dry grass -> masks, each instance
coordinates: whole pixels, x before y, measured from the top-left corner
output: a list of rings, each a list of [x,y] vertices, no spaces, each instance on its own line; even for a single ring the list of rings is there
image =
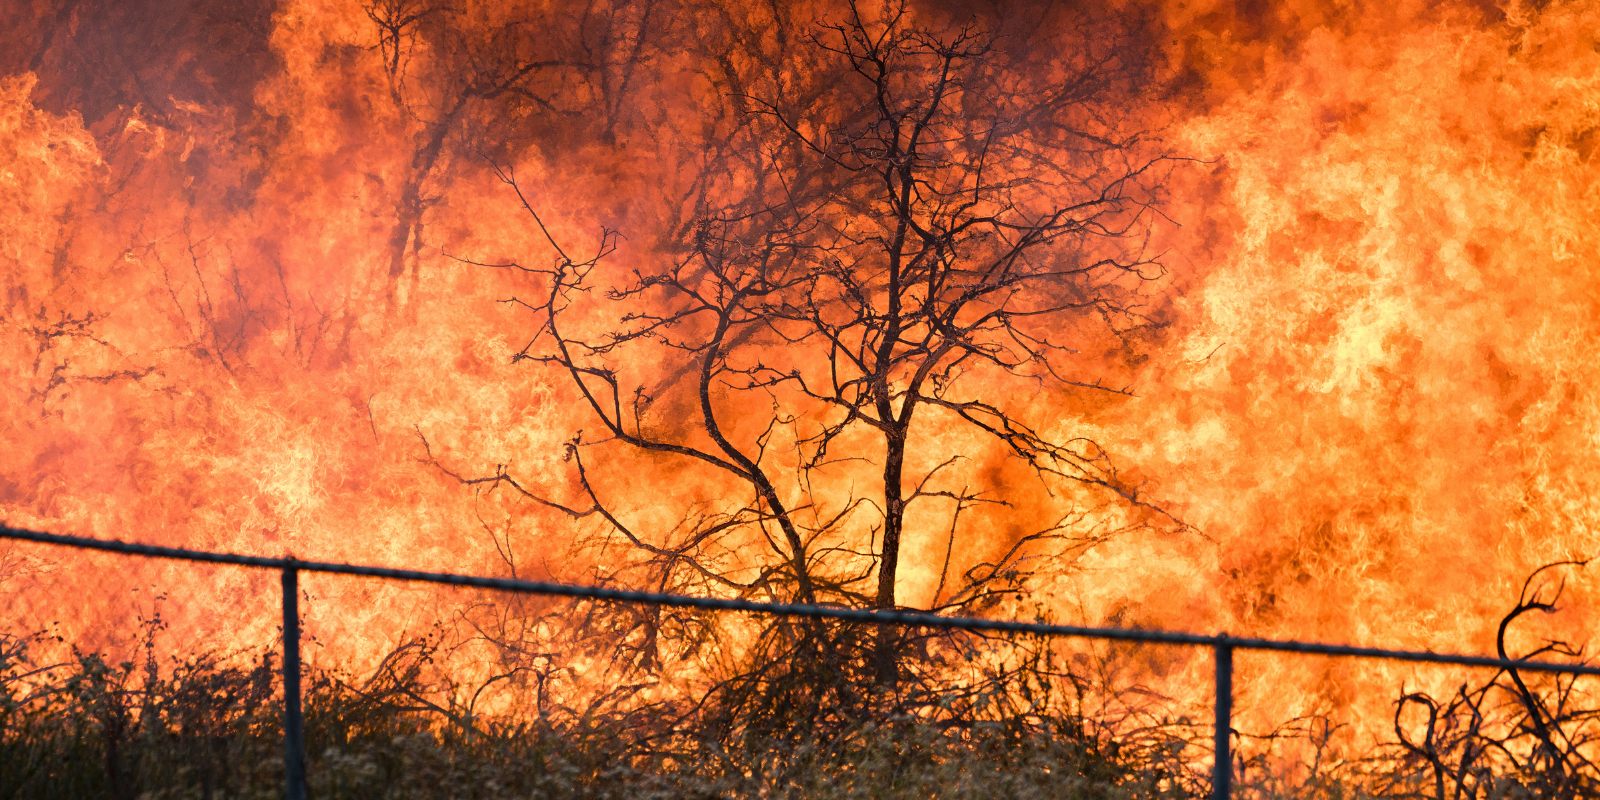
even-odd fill
[[[1106,721],[1073,716],[1060,701],[1023,708],[993,692],[979,699],[952,694],[948,715],[910,714],[882,708],[817,726],[795,717],[777,725],[728,725],[726,709],[629,704],[552,707],[529,717],[514,710],[492,718],[463,716],[424,674],[429,648],[412,644],[379,679],[314,667],[307,671],[304,690],[309,789],[314,798],[1156,798],[1204,796],[1208,730],[1156,727],[1125,736]],[[135,661],[108,662],[102,654],[76,652],[57,665],[38,664],[38,653],[71,648],[48,637],[0,634],[0,800],[103,797],[115,800],[282,797],[283,763],[278,666],[271,646],[244,653],[163,654],[156,647],[159,619],[147,622]],[[1431,725],[1406,724],[1403,739],[1379,745],[1363,758],[1318,760],[1315,765],[1252,761],[1236,798],[1511,798],[1600,796],[1587,753],[1596,716],[1568,680],[1530,683],[1526,696],[1503,674],[1442,701],[1411,693],[1400,700],[1401,709],[1435,708]],[[1543,744],[1528,709],[1531,696],[1551,741],[1575,743],[1560,753]],[[793,680],[815,681],[803,670]]]
[[[358,681],[342,672],[312,668],[305,679],[305,703],[309,790],[315,798],[671,798],[686,797],[947,798],[1038,797],[1131,798],[1184,796],[1182,779],[1132,750],[1086,736],[1079,721],[972,719],[961,725],[936,724],[894,714],[822,736],[786,731],[781,741],[752,733],[717,737],[620,711],[478,721],[470,727],[415,702],[427,689],[414,672],[400,674],[415,683]],[[108,663],[100,654],[79,653],[47,672],[34,659],[42,638],[5,635],[0,645],[0,798],[270,798],[282,794],[281,696],[272,651],[191,654],[177,659],[157,653],[148,634],[141,662]]]

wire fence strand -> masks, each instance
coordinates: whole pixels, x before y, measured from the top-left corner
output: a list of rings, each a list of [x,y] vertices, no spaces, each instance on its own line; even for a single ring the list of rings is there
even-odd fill
[[[476,588],[519,593],[671,607],[749,613],[792,618],[824,619],[906,627],[1016,633],[1050,637],[1085,638],[1212,648],[1215,661],[1214,748],[1211,797],[1215,800],[1229,800],[1233,778],[1230,752],[1234,650],[1249,650],[1366,658],[1564,674],[1600,675],[1600,666],[1406,650],[1186,632],[998,620],[893,609],[870,610],[826,605],[763,602],[732,598],[711,598],[583,585],[500,578],[205,551],[48,533],[11,527],[0,522],[0,538],[138,556],[278,570],[282,575],[284,627],[285,800],[305,800],[304,747],[300,686],[298,574],[305,571]]]
[[[349,575],[532,594],[695,609],[743,612],[786,617],[827,619],[911,627],[1017,633],[1047,636],[1213,647],[1224,641],[1234,649],[1381,659],[1568,674],[1600,675],[1600,666],[1358,646],[1175,631],[1011,621],[896,610],[869,610],[835,606],[754,601],[741,599],[701,597],[583,585],[511,579],[304,560],[241,555],[47,533],[0,525],[0,538],[159,558],[272,569]]]

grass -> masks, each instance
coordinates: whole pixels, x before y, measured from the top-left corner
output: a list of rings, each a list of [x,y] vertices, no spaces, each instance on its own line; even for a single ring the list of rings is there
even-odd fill
[[[388,679],[360,681],[341,671],[311,668],[303,681],[309,791],[314,798],[649,798],[795,797],[820,798],[1131,798],[1184,796],[1176,770],[1152,769],[1148,759],[1086,734],[1074,719],[973,719],[957,726],[891,714],[822,736],[786,731],[779,741],[762,734],[711,737],[645,709],[501,717],[464,724],[446,708],[430,704],[418,670],[390,671]],[[102,654],[77,652],[58,665],[40,665],[34,659],[49,637],[0,635],[0,797],[9,800],[100,797],[124,800],[281,797],[283,789],[281,702],[276,661],[269,647],[246,653],[206,653],[160,658],[153,643],[157,620],[147,628],[141,660],[109,663]]]
[[[308,786],[313,798],[822,798],[1168,798],[1204,796],[1208,731],[1195,726],[1147,727],[1137,732],[1067,713],[1062,702],[1018,706],[1013,692],[956,692],[938,701],[952,714],[910,714],[882,708],[814,726],[814,709],[776,724],[729,726],[708,699],[695,703],[593,702],[575,709],[538,700],[491,715],[473,715],[426,673],[435,649],[413,641],[363,680],[343,670],[311,667],[303,678]],[[284,769],[278,665],[271,646],[244,652],[157,653],[157,619],[147,621],[135,660],[113,661],[43,635],[0,634],[0,799],[202,800],[282,797]],[[1600,796],[1590,752],[1597,715],[1568,681],[1529,687],[1498,677],[1438,700],[1412,692],[1397,704],[1403,713],[1432,709],[1397,740],[1356,759],[1323,759],[1321,747],[1313,764],[1287,764],[1254,757],[1235,798],[1572,798]],[[40,652],[69,651],[59,663],[39,664]]]

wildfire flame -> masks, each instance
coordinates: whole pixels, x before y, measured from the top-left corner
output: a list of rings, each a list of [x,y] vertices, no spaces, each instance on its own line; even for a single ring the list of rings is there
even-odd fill
[[[462,79],[478,48],[519,47],[491,35],[516,15],[498,4],[448,11],[413,3],[285,2],[255,6],[210,3],[205,14],[151,5],[43,3],[10,12],[0,90],[0,345],[9,389],[0,395],[0,514],[12,525],[189,547],[535,577],[583,578],[561,510],[468,490],[457,474],[565,474],[562,444],[584,424],[567,387],[511,361],[529,333],[499,302],[519,291],[514,277],[451,258],[470,253],[541,253],[543,238],[484,162],[510,163],[561,238],[587,242],[605,224],[643,253],[682,219],[709,103],[706,69],[662,37],[729,35],[710,8],[621,4],[603,19],[553,13],[546,36],[571,52],[604,52],[589,64],[550,59],[529,89],[500,73]],[[1117,538],[1084,552],[1078,569],[1039,590],[1063,620],[1485,653],[1525,577],[1541,564],[1595,553],[1600,317],[1595,149],[1600,140],[1600,6],[1581,2],[1436,10],[1427,2],[1364,8],[1190,2],[1124,9],[1145,20],[1163,83],[1149,125],[1193,165],[1173,175],[1160,242],[1170,274],[1152,301],[1163,332],[1141,353],[1098,353],[1106,370],[1127,369],[1134,397],[1107,401],[1049,392],[1036,399],[1094,435],[1153,499],[1193,530]],[[9,546],[0,548],[0,590],[16,627],[59,623],[86,641],[118,631],[136,590],[165,592],[176,636],[225,644],[269,641],[276,623],[272,576]],[[1242,655],[1238,689],[1246,727],[1348,706],[1370,731],[1383,728],[1400,682],[1440,679],[1402,666]],[[460,598],[385,584],[313,579],[307,627],[339,654],[369,655],[455,608]],[[1574,571],[1559,612],[1516,634],[1526,646],[1543,633],[1581,640],[1597,615],[1592,579]],[[1200,663],[1165,652],[1149,668],[1170,678],[1204,697]],[[908,553],[907,596],[930,592],[941,551]],[[501,134],[496,122],[549,114],[535,134]],[[972,549],[1004,548],[1010,527],[995,523]],[[669,494],[678,490],[666,472],[633,479]],[[796,25],[837,8],[794,10]]]

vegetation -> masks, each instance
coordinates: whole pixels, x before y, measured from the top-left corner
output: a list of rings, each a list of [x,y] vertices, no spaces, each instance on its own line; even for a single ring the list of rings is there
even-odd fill
[[[1113,536],[1183,527],[1146,500],[1097,443],[1033,398],[1046,391],[1096,402],[1125,395],[1105,357],[1081,358],[1081,350],[1130,352],[1153,326],[1143,307],[1163,271],[1145,249],[1169,160],[1148,137],[1108,111],[1136,94],[1142,70],[1131,25],[1077,15],[1057,33],[1000,35],[976,20],[929,24],[904,3],[850,4],[824,20],[786,30],[784,52],[760,55],[724,97],[737,102],[722,142],[707,145],[690,220],[652,247],[627,251],[608,229],[583,246],[562,235],[508,158],[491,162],[539,238],[535,253],[490,241],[475,264],[519,279],[508,306],[525,325],[527,343],[511,359],[538,367],[574,409],[562,471],[496,467],[469,478],[470,453],[427,458],[484,496],[499,490],[532,512],[567,514],[583,581],[702,595],[970,614],[1047,613],[1033,601],[1033,577],[1062,575],[1084,551]],[[722,746],[754,739],[795,749],[815,739],[847,741],[860,726],[904,717],[954,733],[992,715],[1041,737],[1058,737],[1081,684],[1035,643],[789,620],[730,620],[706,613],[597,607],[574,638],[619,686],[651,687],[674,669],[697,673],[695,727]],[[517,629],[488,631],[507,675],[540,667],[546,647]],[[935,578],[908,587],[910,565]],[[986,702],[1022,702],[1022,708],[976,708]]]
[[[1155,798],[1204,796],[1208,726],[1120,710],[1105,702],[1108,690],[1056,669],[1043,642],[970,642],[976,655],[1005,648],[1035,656],[976,683],[949,682],[916,713],[863,707],[849,720],[811,726],[792,706],[766,724],[728,725],[730,719],[749,719],[748,698],[731,691],[643,702],[639,694],[595,685],[580,693],[552,691],[552,672],[493,677],[511,685],[513,701],[489,713],[475,707],[488,683],[463,684],[438,631],[397,648],[368,674],[312,666],[304,684],[309,789],[316,798],[926,797]],[[46,633],[0,636],[0,798],[194,798],[282,796],[283,763],[279,669],[272,646],[241,652],[163,653],[161,617],[154,615],[123,660],[81,651]],[[1600,712],[1574,680],[1507,670],[1469,681],[1444,699],[1404,688],[1395,702],[1394,738],[1356,759],[1336,758],[1329,746],[1336,725],[1333,719],[1303,720],[1274,736],[1309,748],[1299,760],[1274,757],[1271,749],[1242,743],[1235,796],[1259,798],[1581,798],[1598,796],[1600,769],[1591,758]],[[1532,575],[1501,627],[1502,656],[1509,627],[1526,613],[1554,611],[1561,590],[1538,581],[1561,563]],[[1548,642],[1526,657],[1579,656],[1564,642]],[[43,663],[43,653],[70,652],[59,663]],[[805,697],[800,686],[773,697]]]
[[[437,642],[418,641],[399,650],[365,681],[336,670],[311,669],[305,685],[309,791],[318,798],[934,797],[1176,797],[1186,785],[1174,748],[1125,746],[1094,736],[1079,719],[1018,716],[1014,699],[994,694],[968,699],[969,725],[937,725],[905,715],[862,721],[855,729],[808,735],[764,730],[726,741],[678,729],[669,708],[626,709],[596,701],[580,709],[548,706],[465,719],[430,669]],[[273,651],[195,654],[162,663],[155,646],[159,618],[147,624],[141,662],[107,663],[101,654],[76,653],[70,662],[44,668],[31,659],[38,646],[57,644],[44,636],[0,638],[0,798],[150,798],[281,797],[282,788],[281,700]]]

